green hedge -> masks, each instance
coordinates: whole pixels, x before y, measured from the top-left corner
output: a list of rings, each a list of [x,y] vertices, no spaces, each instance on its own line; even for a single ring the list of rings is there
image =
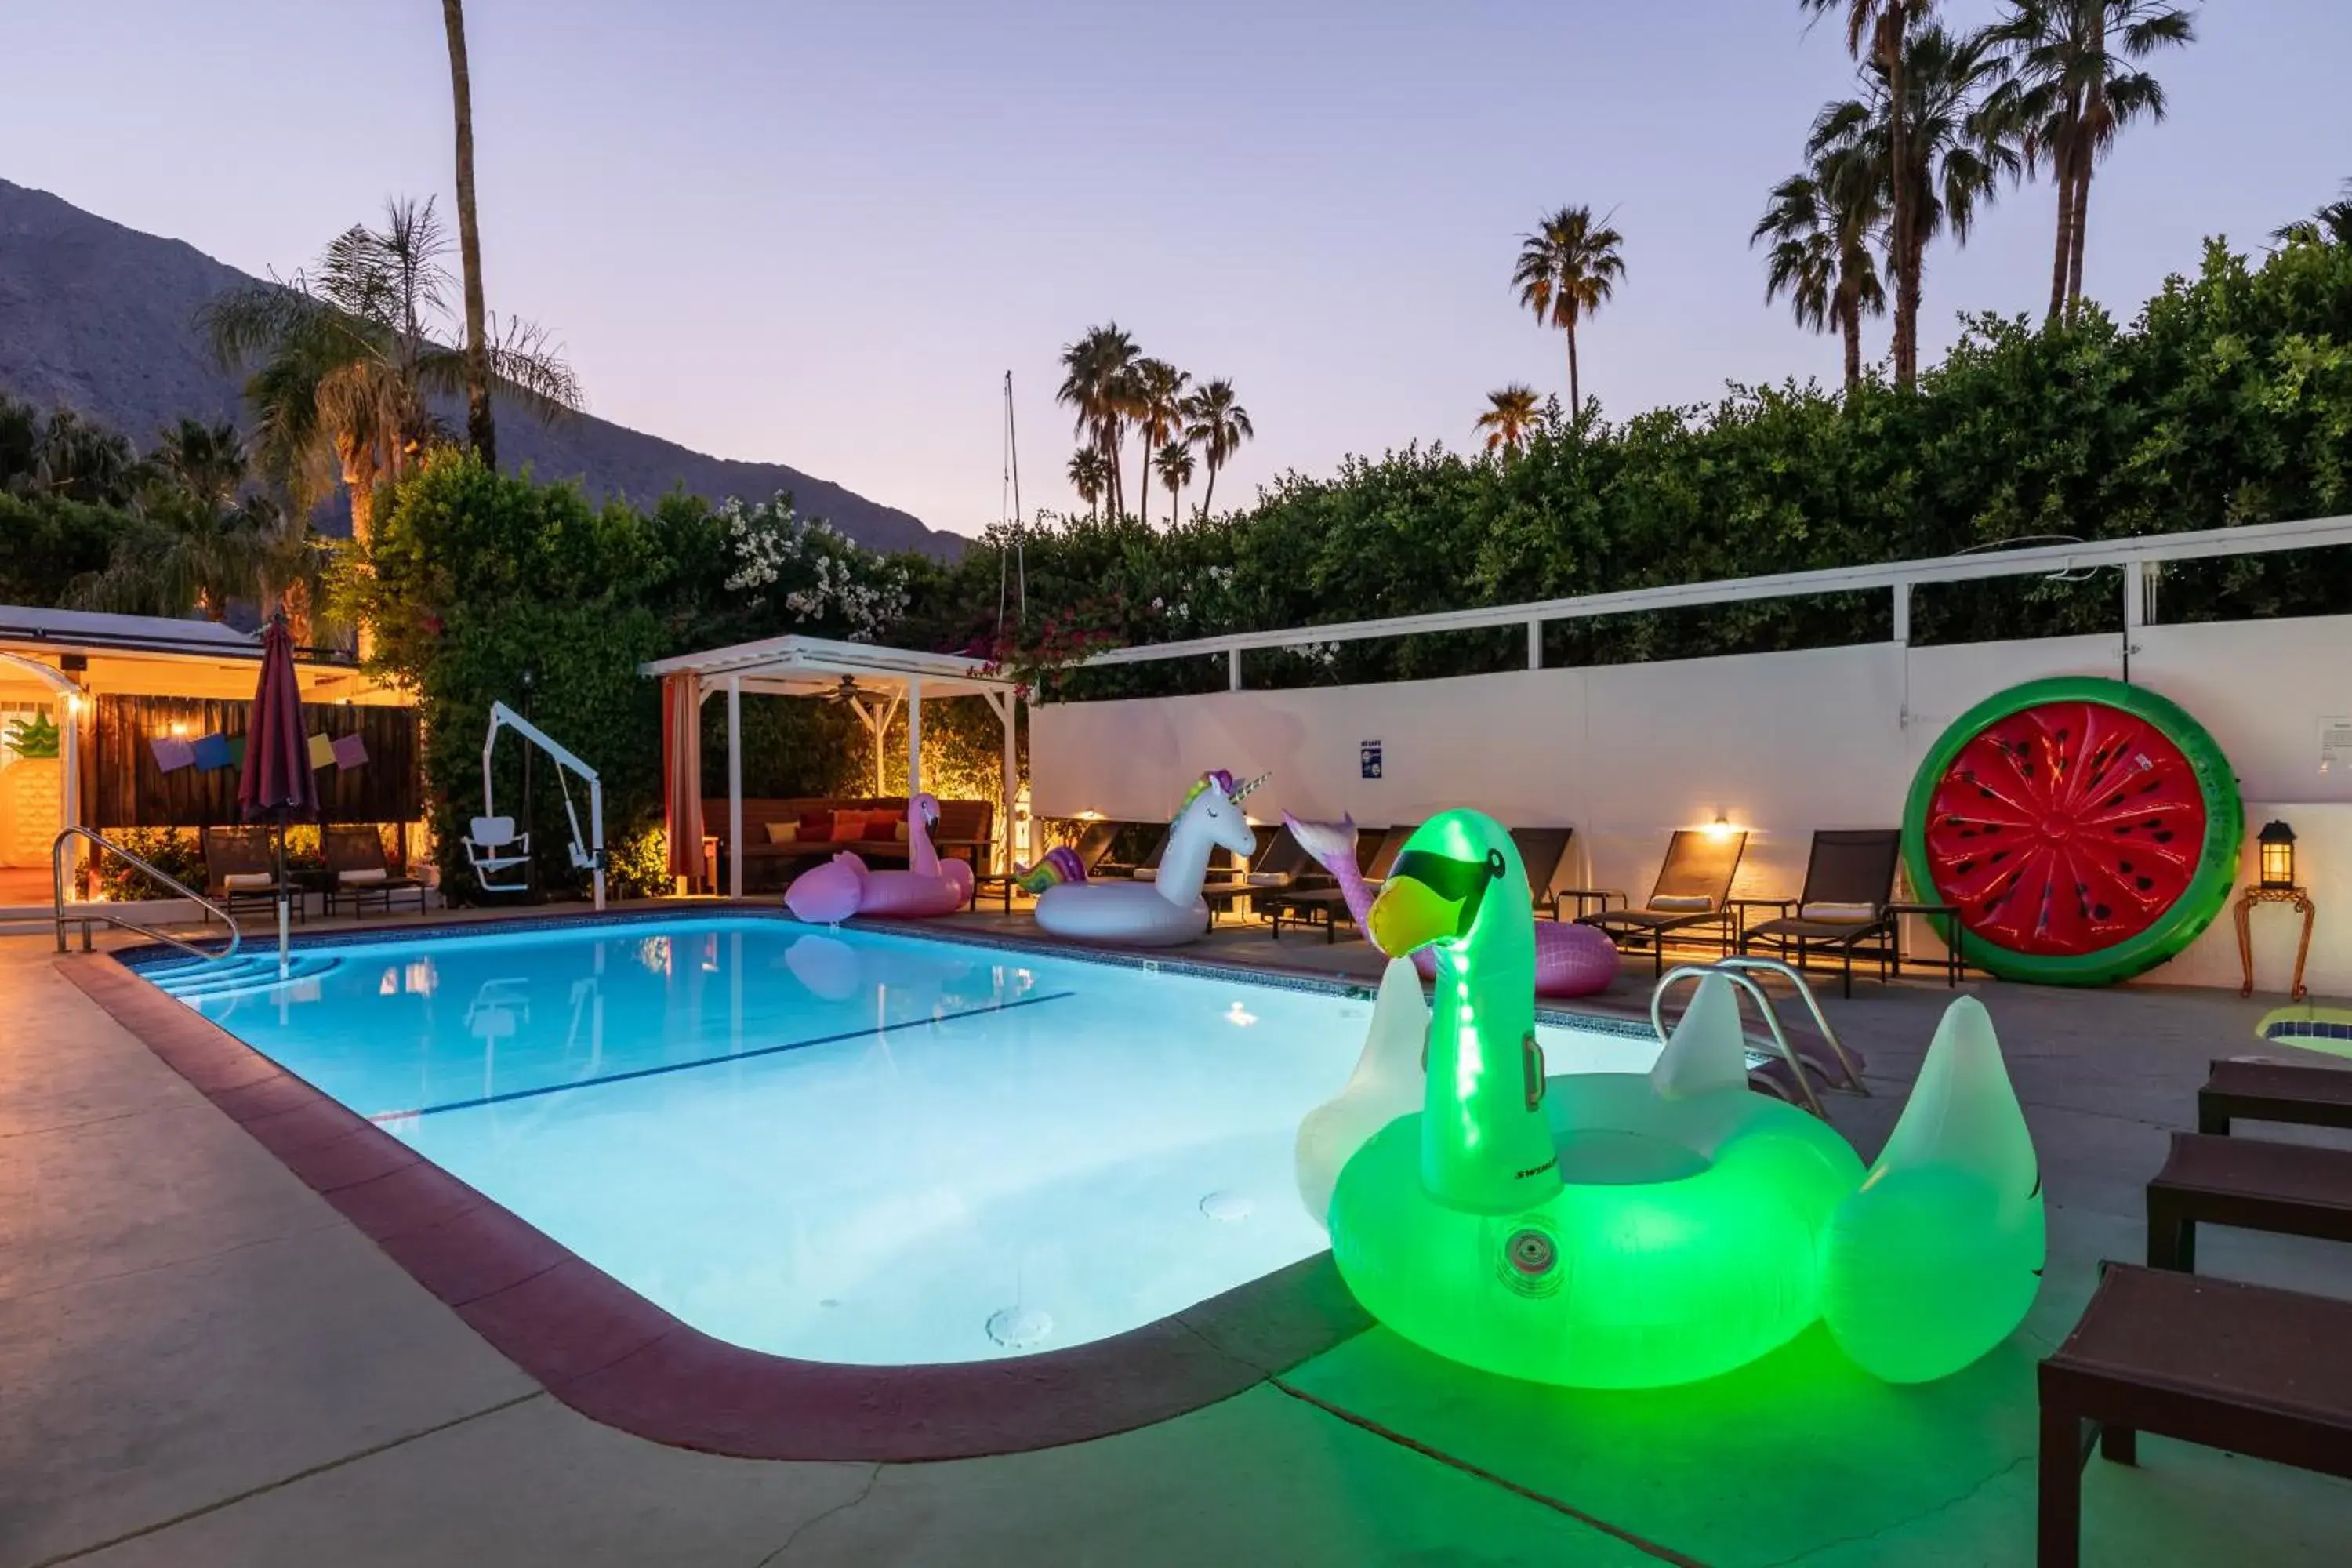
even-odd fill
[[[940,640],[970,639],[1017,665],[1049,669],[1092,643],[1158,640],[1920,557],[2050,533],[2090,539],[2331,515],[2352,510],[2352,249],[2297,242],[2255,265],[2213,242],[2195,279],[2174,278],[2127,330],[2096,312],[2047,331],[2020,319],[1974,318],[1948,358],[1907,393],[1873,380],[1847,397],[1809,386],[1736,387],[1712,406],[1659,409],[1618,424],[1570,428],[1555,415],[1527,450],[1507,460],[1420,447],[1349,462],[1328,479],[1285,475],[1246,510],[1157,533],[1136,523],[1068,521],[1024,532],[1031,618],[999,648],[992,640],[1003,538],[995,534],[918,596],[915,622]],[[1609,662],[1841,643],[1888,636],[1886,596],[1767,603],[1551,626],[1547,653],[1557,663]],[[2121,596],[2112,574],[2087,582],[2012,581],[1923,591],[1914,606],[1914,639],[1929,643],[2116,628]],[[2352,602],[2352,560],[2332,551],[2168,571],[2160,605],[2166,619],[2337,611]],[[1248,657],[1250,685],[1372,680],[1511,668],[1524,661],[1523,634],[1515,628]],[[1221,660],[1045,678],[1074,697],[1213,688],[1224,681]]]

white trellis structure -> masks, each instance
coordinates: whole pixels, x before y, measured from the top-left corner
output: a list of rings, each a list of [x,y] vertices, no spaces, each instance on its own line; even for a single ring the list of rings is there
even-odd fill
[[[640,674],[664,679],[690,678],[698,684],[697,703],[722,694],[727,703],[729,896],[742,897],[741,700],[745,694],[803,697],[843,697],[874,738],[876,794],[883,794],[884,737],[903,706],[908,719],[908,794],[921,790],[921,703],[928,698],[981,696],[1003,724],[1003,809],[996,835],[999,867],[1011,868],[1013,804],[1021,788],[1016,742],[1019,683],[1009,678],[989,674],[966,657],[795,636],[787,636],[677,656],[641,665]]]

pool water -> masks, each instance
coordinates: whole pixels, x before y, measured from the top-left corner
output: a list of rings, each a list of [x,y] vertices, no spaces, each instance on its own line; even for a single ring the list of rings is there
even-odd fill
[[[874,1364],[961,1362],[1066,1348],[1156,1321],[1321,1250],[1326,1240],[1296,1195],[1291,1152],[1299,1119],[1342,1087],[1362,1046],[1369,1000],[872,932],[817,932],[776,920],[737,918],[543,928],[309,950],[290,982],[184,1000],[253,1047],[682,1320],[735,1344],[810,1360]],[[1550,1070],[1640,1070],[1657,1048],[1636,1035],[1542,1029]]]

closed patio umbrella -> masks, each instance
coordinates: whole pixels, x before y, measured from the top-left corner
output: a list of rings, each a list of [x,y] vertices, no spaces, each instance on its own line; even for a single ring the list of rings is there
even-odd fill
[[[274,820],[277,826],[277,882],[279,969],[283,975],[289,963],[289,909],[285,858],[285,826],[290,820],[315,820],[320,807],[316,776],[310,765],[290,637],[283,614],[274,616],[266,631],[260,674],[249,719],[238,793],[240,814],[245,821]]]

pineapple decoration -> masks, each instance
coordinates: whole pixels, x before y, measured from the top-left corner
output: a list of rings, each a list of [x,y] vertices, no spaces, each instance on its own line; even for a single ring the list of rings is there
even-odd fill
[[[0,866],[40,866],[47,864],[52,843],[63,821],[63,787],[59,730],[55,721],[44,714],[26,720],[19,718],[0,733],[0,746],[16,755],[16,761],[0,771]]]

